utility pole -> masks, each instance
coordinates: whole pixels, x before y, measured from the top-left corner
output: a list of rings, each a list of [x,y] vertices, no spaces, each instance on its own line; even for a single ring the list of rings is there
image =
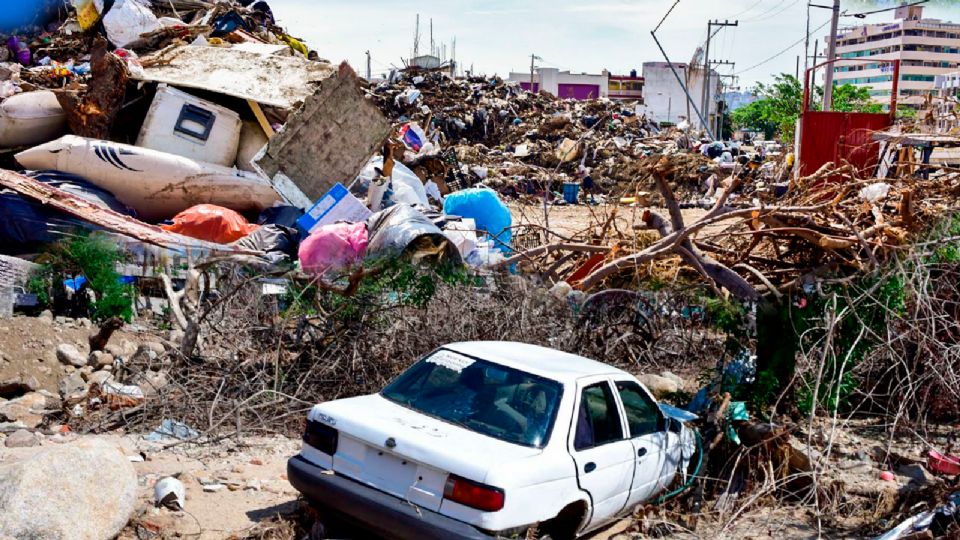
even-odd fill
[[[834,60],[836,53],[836,45],[840,12],[840,0],[834,0],[833,4],[832,13],[830,40],[828,45],[827,62]],[[824,111],[830,111],[832,107],[833,90],[834,70],[833,64],[829,64],[826,71],[825,82],[823,108]]]
[[[716,20],[714,21],[708,21],[708,28],[704,62],[704,79],[701,98],[702,108],[706,117],[709,121],[710,115],[709,88],[712,82],[710,54],[710,46],[713,35],[713,27],[737,27],[740,21],[730,22],[726,20],[722,22]],[[709,127],[705,125],[704,128],[710,131]]]
[[[798,55],[797,54],[796,61],[795,77],[799,82],[800,66],[800,56]]]
[[[806,18],[806,26],[805,45],[804,70],[805,78],[808,68],[809,70],[809,48],[810,26],[810,9],[811,7],[809,1],[806,4],[807,9]]]
[[[530,93],[538,93],[534,89],[534,80],[535,60],[543,60],[534,54],[531,54],[530,77]]]
[[[712,100],[711,91],[713,89],[707,89],[706,96],[707,100],[707,118],[710,119],[709,113],[710,109],[710,100]],[[728,65],[732,67],[736,64],[733,62],[727,61],[712,61],[707,65]],[[716,133],[719,138],[722,139],[722,132],[718,131]],[[715,126],[717,122],[711,122],[711,128]],[[722,90],[722,76],[718,76],[720,77],[721,89]],[[717,115],[720,118],[721,114],[718,108]],[[708,79],[712,82],[712,76]],[[708,71],[709,74],[709,68]]]
[[[694,111],[704,126],[708,125],[707,124],[689,92],[688,88],[684,81],[677,72],[675,65],[673,64],[656,35],[657,32],[679,3],[680,0],[676,0],[660,22],[651,32],[651,36],[654,40],[657,46],[672,72],[679,86],[682,88],[687,99],[688,108],[692,106]],[[708,135],[712,136],[708,128]]]
[[[367,50],[366,53],[367,61],[366,76],[368,82],[371,81],[372,76],[371,73],[371,55],[369,50]]]

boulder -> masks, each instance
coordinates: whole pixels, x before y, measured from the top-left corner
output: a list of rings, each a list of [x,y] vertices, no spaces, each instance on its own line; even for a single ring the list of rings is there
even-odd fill
[[[32,376],[22,374],[18,376],[2,380],[0,380],[0,396],[12,397],[12,396],[36,391],[40,386],[38,380]]]
[[[35,392],[30,392],[18,398],[0,404],[0,420],[12,422],[19,422],[28,428],[36,428],[43,422],[43,414],[47,407],[47,398],[42,394]]]
[[[683,390],[684,386],[684,382],[682,378],[675,374],[669,371],[664,371],[660,373],[660,376],[669,379],[673,381],[677,384],[679,390]]]
[[[87,363],[85,356],[79,352],[75,345],[65,343],[58,346],[56,350],[56,354],[59,361],[62,363],[76,367],[84,367]]]
[[[5,441],[5,446],[9,448],[19,448],[39,446],[40,442],[39,438],[33,433],[25,429],[20,429],[9,435]],[[2,508],[2,499],[3,487],[0,485],[0,508]],[[0,472],[0,482],[3,482],[3,476]],[[0,521],[4,518],[0,517]]]
[[[62,398],[68,402],[74,402],[83,400],[87,395],[89,391],[89,386],[79,371],[75,371],[65,376],[60,380],[59,389]]]
[[[158,355],[162,355],[166,352],[166,348],[162,343],[158,342],[144,342],[137,350],[147,350],[152,351]]]
[[[88,358],[88,365],[97,369],[114,364],[114,357],[112,354],[101,351],[93,351]]]
[[[671,394],[678,392],[680,388],[676,381],[658,375],[650,374],[645,374],[638,377],[641,383],[658,399]]]
[[[48,539],[106,540],[115,538],[126,525],[135,509],[137,502],[137,476],[133,466],[116,446],[99,439],[89,439],[72,444],[48,447],[38,451],[33,457],[13,464],[0,467],[0,537]]]

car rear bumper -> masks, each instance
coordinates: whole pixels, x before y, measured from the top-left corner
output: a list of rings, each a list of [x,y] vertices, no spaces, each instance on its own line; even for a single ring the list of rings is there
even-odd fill
[[[360,483],[322,468],[297,455],[288,460],[287,471],[290,483],[308,499],[335,511],[351,521],[384,537],[399,540],[428,539],[471,540],[492,540],[497,536],[487,534],[467,524],[419,507]]]

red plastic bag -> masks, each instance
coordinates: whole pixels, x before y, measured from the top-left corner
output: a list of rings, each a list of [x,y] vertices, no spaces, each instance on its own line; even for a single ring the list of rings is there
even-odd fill
[[[368,232],[365,222],[358,223],[339,223],[320,227],[314,230],[308,238],[301,243],[298,254],[301,266],[304,272],[321,275],[329,270],[339,270],[350,266],[362,260],[366,252],[368,241]]]
[[[201,240],[224,244],[236,241],[248,235],[257,229],[258,225],[248,223],[244,217],[235,211],[219,206],[207,204],[202,204],[187,209],[174,216],[172,225],[160,225],[165,230]]]

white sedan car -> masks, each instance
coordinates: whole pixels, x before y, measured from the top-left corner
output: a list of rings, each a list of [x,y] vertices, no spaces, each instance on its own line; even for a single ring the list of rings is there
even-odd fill
[[[697,451],[693,432],[675,415],[666,414],[647,389],[630,374],[602,363],[547,348],[511,342],[468,342],[448,345],[428,354],[377,394],[321,403],[310,410],[301,453],[288,461],[288,479],[309,501],[381,536],[398,539],[464,539],[525,538],[531,528],[544,538],[574,538],[602,527],[665,490]]]

